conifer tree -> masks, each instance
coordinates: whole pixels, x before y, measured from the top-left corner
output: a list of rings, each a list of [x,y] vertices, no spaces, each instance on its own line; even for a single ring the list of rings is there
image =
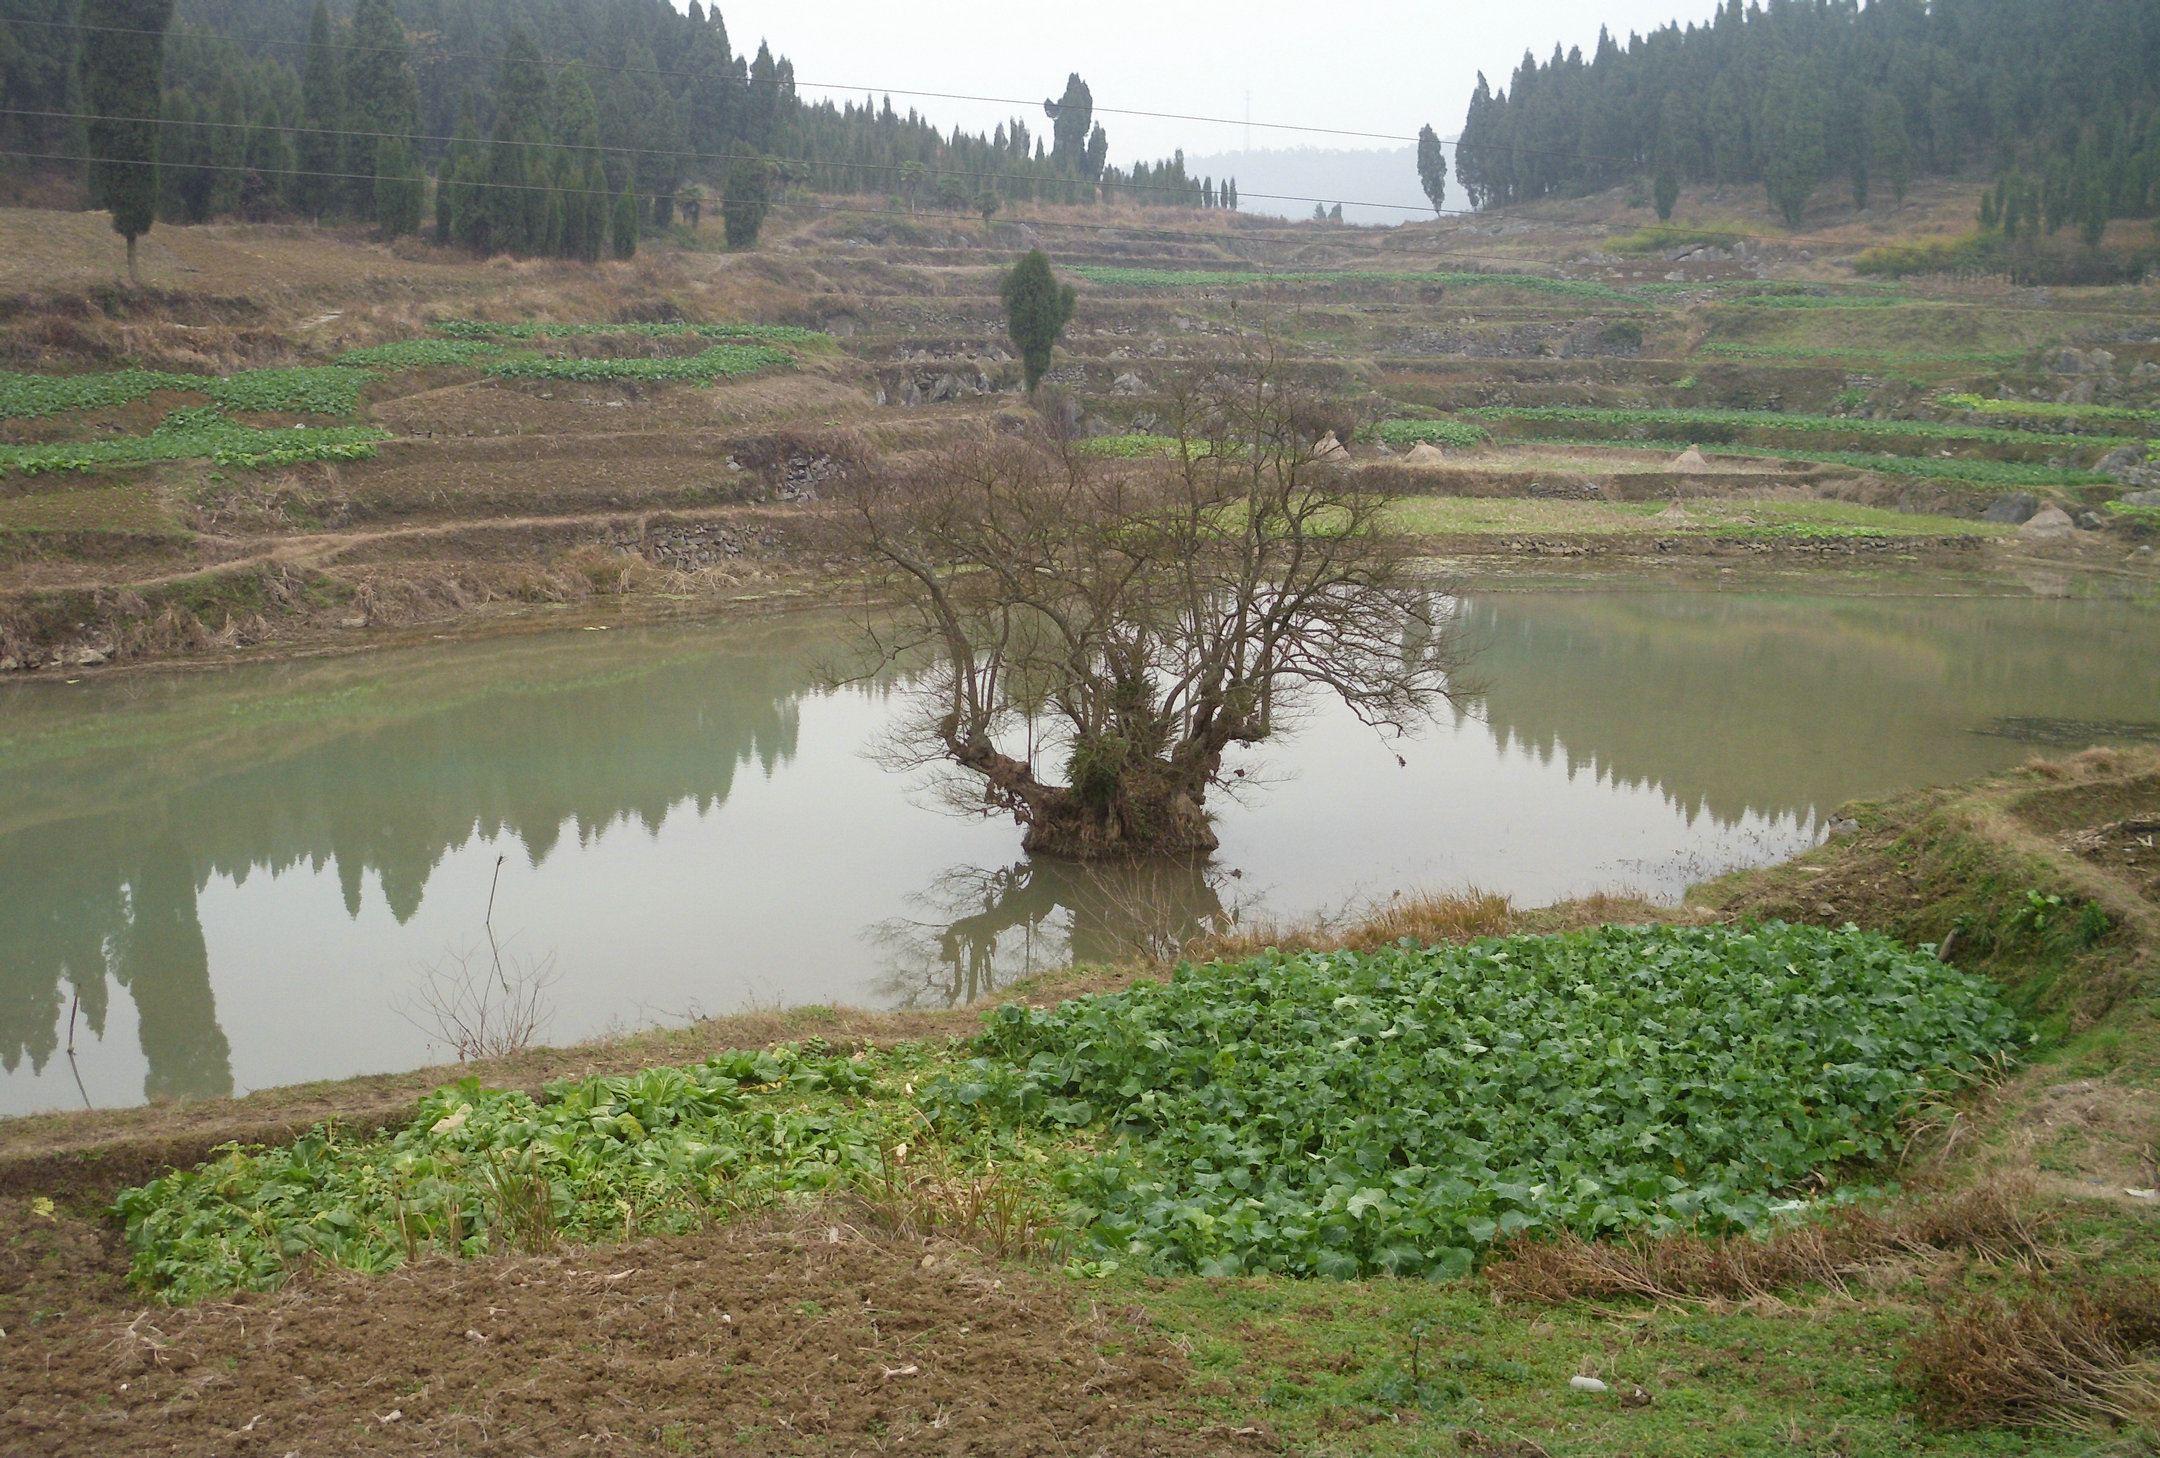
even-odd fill
[[[438,172],[436,235],[438,243],[456,242],[465,247],[478,249],[476,230],[479,224],[476,187],[483,165],[483,148],[477,123],[475,98],[469,87],[461,95],[451,150]]]
[[[1868,140],[1873,151],[1876,171],[1890,186],[1894,200],[1902,205],[1909,188],[1913,162],[1912,144],[1905,122],[1904,109],[1889,91],[1878,91],[1874,96],[1869,117]]]
[[[1669,148],[1661,148],[1653,184],[1653,202],[1660,222],[1670,222],[1680,194],[1680,185],[1676,163]]]
[[[418,130],[417,90],[408,62],[406,35],[392,0],[358,0],[353,13],[351,46],[344,72],[347,186],[353,212],[362,218],[381,218],[374,197],[374,181],[384,140],[409,138]],[[401,214],[402,202],[392,209]]]
[[[475,230],[478,250],[528,256],[544,250],[549,226],[547,157],[550,88],[536,42],[522,26],[509,35],[497,90],[497,118],[486,152],[478,200],[479,223]]]
[[[138,281],[137,241],[152,226],[159,198],[158,157],[164,39],[174,0],[82,0],[79,68],[91,199],[109,212],[113,229],[124,237],[130,282]]]
[[[2112,212],[2110,192],[2094,139],[2088,135],[2080,147],[2071,186],[2072,204],[2081,237],[2089,249],[2097,251],[2103,239]]]
[[[1000,294],[1007,319],[1009,337],[1021,353],[1026,389],[1032,395],[1050,366],[1054,344],[1072,317],[1077,301],[1074,287],[1058,285],[1045,252],[1034,248],[1018,262],[1001,283]]]
[[[558,73],[553,88],[556,140],[562,150],[557,171],[562,217],[558,250],[563,257],[589,262],[596,260],[606,246],[609,221],[599,142],[599,109],[582,63],[573,61]]]
[[[635,256],[638,240],[638,213],[635,191],[627,184],[617,196],[612,214],[611,253],[617,260],[629,260]]]
[[[1430,124],[1422,126],[1418,136],[1416,162],[1421,188],[1438,216],[1444,209],[1448,172],[1446,157],[1437,133]]]
[[[1091,90],[1076,72],[1070,74],[1062,98],[1044,101],[1045,114],[1052,120],[1053,134],[1052,162],[1060,171],[1077,174],[1081,172],[1087,159],[1092,128],[1093,106]]]
[[[731,251],[755,247],[769,207],[770,169],[765,159],[753,156],[745,143],[737,142],[731,150],[722,200],[722,212],[726,244]]]
[[[419,232],[424,205],[425,178],[402,136],[390,135],[379,140],[372,184],[376,222],[386,237],[395,238]]]
[[[331,209],[339,192],[344,114],[342,75],[326,0],[316,0],[312,14],[302,82],[302,121],[296,149],[296,192],[300,211],[317,220]]]
[[[1765,93],[1762,112],[1763,176],[1770,201],[1791,228],[1800,227],[1808,201],[1822,177],[1825,163],[1825,146],[1817,86],[1798,63],[1788,62],[1779,67]]]

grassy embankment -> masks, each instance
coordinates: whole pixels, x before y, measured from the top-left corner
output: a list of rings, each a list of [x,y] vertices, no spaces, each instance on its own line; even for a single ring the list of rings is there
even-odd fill
[[[909,1269],[919,1253],[982,1251],[1049,1308],[1127,1312],[1087,1337],[1105,1372],[1138,1358],[1166,1364],[1157,1401],[1094,1410],[1128,1441],[1234,1449],[1253,1428],[1299,1452],[2026,1453],[2136,1452],[2156,1418],[2153,1205],[2152,1141],[2160,1126],[2150,979],[2160,936],[2149,825],[2160,816],[2160,759],[2099,753],[1852,809],[1859,828],[1793,863],[1702,887],[1668,932],[1535,934],[1648,911],[1602,904],[1518,914],[1493,899],[1437,898],[1364,928],[1304,927],[1212,949],[1227,960],[1165,984],[1105,979],[1095,1000],[994,1016],[976,1041],[888,1040],[877,1021],[806,1010],[786,1048],[612,1080],[572,1079],[541,1100],[451,1086],[394,1120],[395,1137],[328,1132],[125,1195],[137,1281],[169,1298],[292,1282],[292,1295],[245,1298],[275,1311],[314,1294],[364,1304],[367,1286],[334,1270],[518,1271],[627,1239],[612,1268],[755,1236],[774,1216]],[[217,1306],[159,1315],[160,1340],[192,1353],[228,1350]],[[950,1369],[950,1329],[892,1346],[885,1368]],[[15,1312],[7,1329],[79,1361],[57,1313]],[[935,1413],[901,1402],[856,1435],[933,1436]],[[57,1235],[98,1219],[87,1190],[45,1221]],[[835,1295],[806,1274],[796,1305],[835,1318]],[[616,1068],[673,1060],[651,1045],[605,1053]],[[137,1380],[169,1401],[185,1379],[152,1364]],[[467,1413],[515,1376],[502,1371],[457,1399]],[[1782,917],[1799,931],[1731,934],[1755,917]],[[739,1435],[694,1425],[674,1437],[726,1446]],[[1266,940],[1315,953],[1242,962]],[[13,1245],[36,1258],[36,1216]]]

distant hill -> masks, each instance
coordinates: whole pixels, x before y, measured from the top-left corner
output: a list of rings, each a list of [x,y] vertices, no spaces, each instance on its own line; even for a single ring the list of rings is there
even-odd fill
[[[1433,215],[1419,186],[1413,147],[1395,149],[1266,149],[1238,151],[1185,159],[1187,175],[1236,178],[1240,211],[1296,218],[1311,217],[1314,204],[1265,194],[1317,199],[1327,205],[1343,203],[1345,222],[1390,225]],[[1358,207],[1357,203],[1392,204],[1396,207]],[[1466,206],[1459,197],[1450,200],[1450,206]]]
[[[1584,193],[1661,172],[1676,181],[1765,184],[1772,203],[1794,223],[1819,189],[1845,188],[1857,204],[1901,191],[1910,175],[1972,173],[2006,182],[1996,201],[2011,211],[2007,231],[2078,224],[2096,236],[2109,217],[2148,217],[2160,210],[2160,4],[2145,0],[1871,0],[1771,0],[1767,6],[1727,0],[1706,25],[1668,26],[1620,45],[1603,32],[1593,55],[1556,50],[1545,63],[1527,54],[1502,91],[1478,77],[1456,159],[1456,174],[1478,206]]]

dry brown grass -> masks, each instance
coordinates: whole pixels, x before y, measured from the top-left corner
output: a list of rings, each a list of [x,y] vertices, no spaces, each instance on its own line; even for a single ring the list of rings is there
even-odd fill
[[[889,1140],[881,1150],[881,1174],[872,1187],[850,1198],[866,1221],[883,1232],[915,1240],[941,1239],[982,1250],[999,1258],[1055,1256],[1063,1252],[1069,1232],[1060,1225],[1056,1206],[1046,1190],[1012,1168],[992,1164],[978,1172],[957,1167],[944,1145],[924,1129],[914,1140]]]
[[[1937,1427],[2027,1426],[2089,1430],[2160,1421],[2160,1292],[2149,1283],[2126,1281],[2091,1292],[2025,1295],[2011,1302],[1990,1294],[1938,1317],[1931,1327],[1911,1340],[1899,1374],[1915,1393],[1922,1418]]]
[[[1185,948],[1192,960],[1237,961],[1271,949],[1287,952],[1352,950],[1368,952],[1392,946],[1405,939],[1424,944],[1456,943],[1509,934],[1517,917],[1509,897],[1468,886],[1458,891],[1423,892],[1396,897],[1335,917],[1317,913],[1291,921],[1262,920],[1196,939]]]
[[[1545,1304],[1628,1297],[1657,1301],[1764,1300],[1809,1284],[1843,1292],[1856,1279],[1875,1286],[1903,1279],[1961,1255],[2038,1274],[2053,1263],[2042,1237],[2047,1217],[2032,1212],[2030,1185],[2006,1180],[1978,1184],[1934,1199],[1911,1199],[1881,1208],[1844,1207],[1824,1221],[1785,1227],[1766,1236],[1736,1235],[1710,1239],[1690,1233],[1597,1243],[1564,1232],[1556,1238],[1520,1238],[1502,1247],[1485,1272],[1496,1297]]]

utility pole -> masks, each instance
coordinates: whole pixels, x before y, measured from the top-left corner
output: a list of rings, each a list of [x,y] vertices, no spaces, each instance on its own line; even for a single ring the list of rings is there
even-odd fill
[[[1249,88],[1245,91],[1245,109],[1244,148],[1249,154],[1252,148],[1250,115],[1251,111],[1251,92]]]

